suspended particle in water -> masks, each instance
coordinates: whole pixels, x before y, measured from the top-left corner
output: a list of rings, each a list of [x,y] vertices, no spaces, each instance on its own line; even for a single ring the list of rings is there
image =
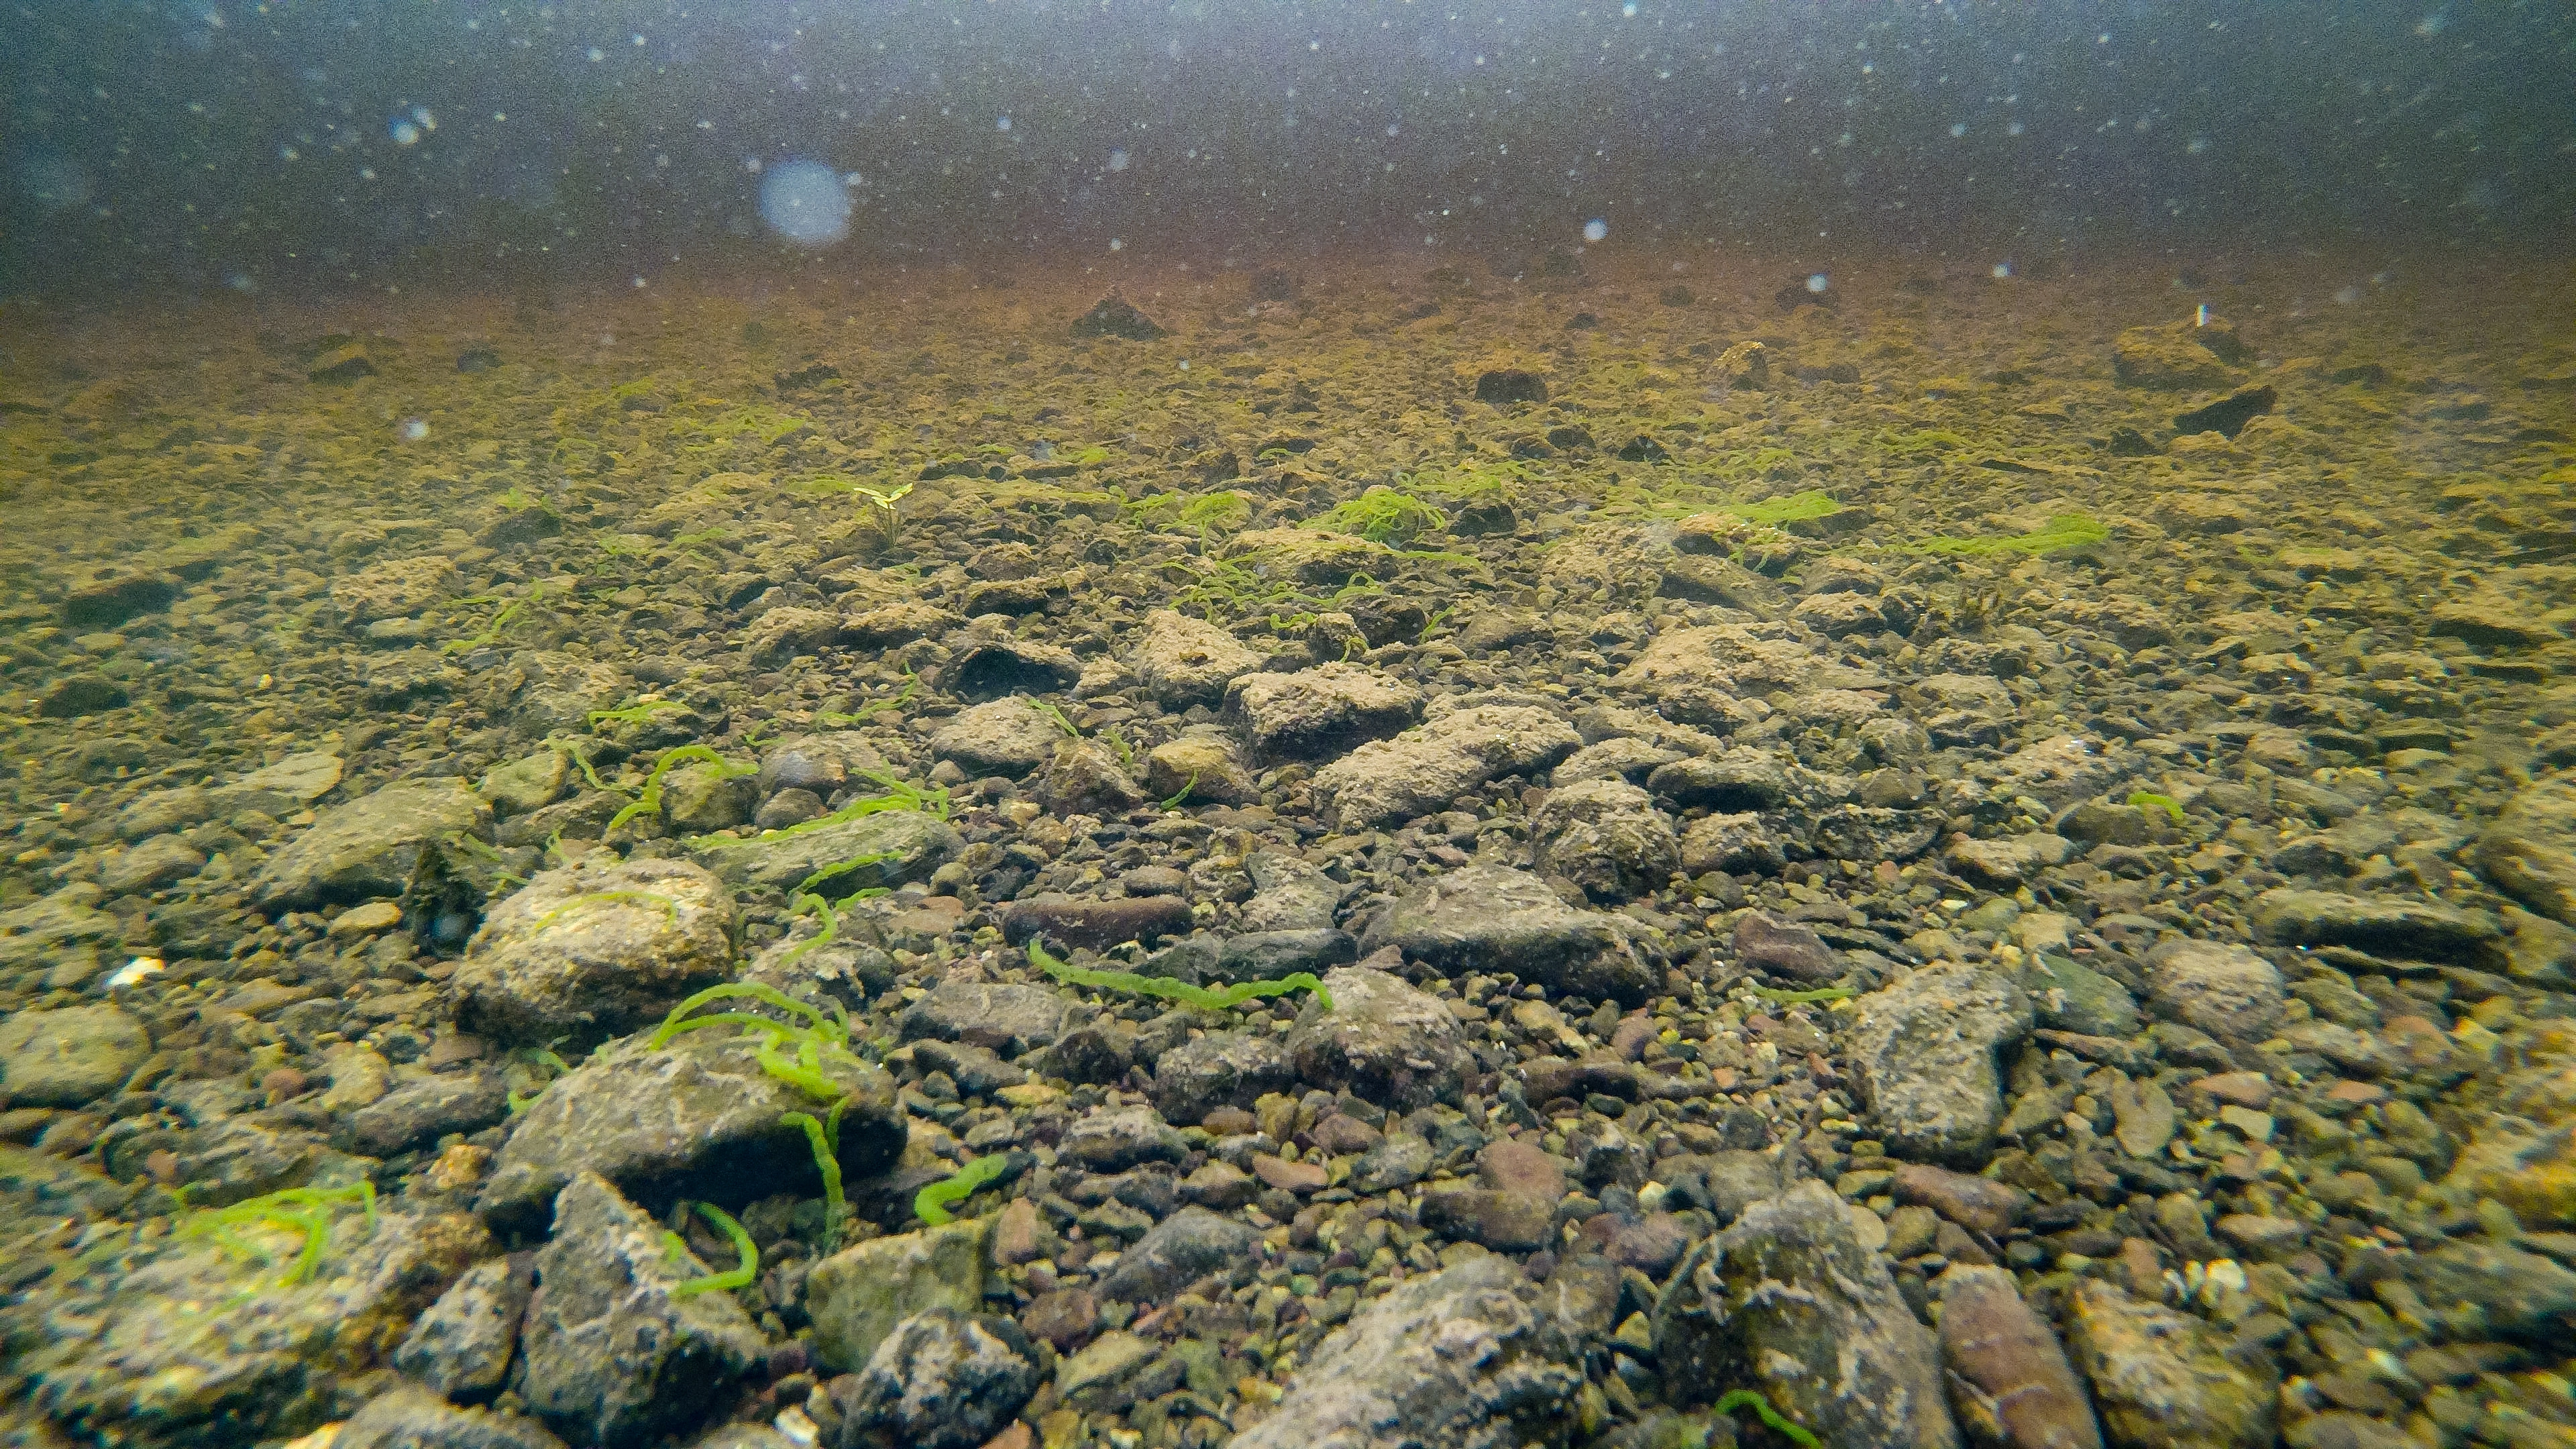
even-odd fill
[[[1821,294],[1828,290],[1830,283],[1828,275],[1822,272],[1809,275],[1805,281],[1805,288],[1812,294]]]
[[[1582,229],[1582,236],[1587,243],[1599,243],[1605,239],[1608,231],[1606,219],[1595,218],[1587,221]]]
[[[833,168],[810,160],[791,160],[768,170],[760,187],[758,207],[763,220],[783,239],[798,246],[822,246],[837,242],[847,234],[852,203],[840,174]]]
[[[422,139],[422,129],[407,116],[398,115],[389,122],[388,135],[397,146],[408,147],[415,145]]]
[[[996,118],[996,131],[1001,132],[1009,132],[1012,128],[1012,119],[1007,114]]]
[[[416,442],[426,439],[430,431],[429,424],[423,419],[417,417],[404,420],[398,430],[402,440]]]
[[[1993,279],[2002,280],[2011,278],[2014,274],[2013,266],[2008,260],[1994,264],[1992,271]]]
[[[1113,172],[1122,172],[1128,167],[1130,160],[1129,152],[1124,148],[1114,148],[1109,153],[1106,164],[1106,170]]]

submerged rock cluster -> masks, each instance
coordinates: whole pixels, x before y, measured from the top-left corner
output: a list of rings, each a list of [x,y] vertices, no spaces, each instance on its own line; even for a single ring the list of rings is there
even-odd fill
[[[1783,314],[1755,279],[1482,278],[1452,270],[1243,292],[1223,279],[1035,310],[1037,288],[866,293],[778,310],[738,341],[724,299],[592,351],[605,316],[454,322],[66,390],[13,372],[7,428],[60,463],[12,508],[5,669],[13,847],[0,871],[0,1420],[31,1443],[574,1446],[1582,1445],[2515,1446],[2576,1434],[2576,731],[2565,341],[2336,316],[2165,326],[2153,292],[1922,276]],[[352,441],[399,401],[436,449]],[[2263,382],[2221,431],[2172,427]]]

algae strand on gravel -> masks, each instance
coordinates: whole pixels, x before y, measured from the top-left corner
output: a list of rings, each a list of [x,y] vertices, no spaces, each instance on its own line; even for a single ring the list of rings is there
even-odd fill
[[[739,1261],[737,1267],[679,1283],[671,1289],[673,1298],[686,1298],[710,1291],[738,1289],[752,1284],[758,1271],[759,1257],[756,1245],[737,1220],[713,1203],[699,1201],[688,1204],[710,1223],[726,1234],[737,1250]],[[671,1234],[672,1241],[678,1242],[678,1234]]]
[[[926,1225],[939,1226],[954,1221],[954,1215],[947,1210],[949,1206],[966,1200],[978,1189],[1001,1175],[1010,1164],[1007,1155],[991,1154],[974,1159],[953,1175],[922,1187],[914,1198],[914,1214]]]
[[[1275,979],[1234,983],[1219,991],[1168,978],[1148,977],[1133,972],[1084,968],[1064,962],[1045,950],[1041,941],[1032,938],[1026,948],[1031,963],[1061,983],[1098,989],[1125,991],[1173,1001],[1203,1010],[1232,1010],[1255,998],[1277,997],[1301,990],[1311,992],[1326,1010],[1334,1008],[1331,996],[1312,973],[1299,972]]]

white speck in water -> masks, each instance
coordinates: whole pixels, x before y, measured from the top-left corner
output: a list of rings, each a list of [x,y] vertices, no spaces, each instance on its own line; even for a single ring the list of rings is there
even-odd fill
[[[998,132],[1009,132],[1012,128],[1012,120],[1008,115],[997,117],[996,128]]]
[[[1106,169],[1112,172],[1121,172],[1128,168],[1130,160],[1129,152],[1124,148],[1116,148],[1111,150],[1107,158]]]
[[[1812,294],[1821,294],[1828,290],[1830,283],[1828,275],[1823,273],[1810,274],[1805,283],[1806,289]]]
[[[429,424],[423,419],[415,417],[404,421],[400,426],[399,433],[404,440],[417,442],[426,439],[430,432]]]
[[[1605,219],[1595,218],[1586,222],[1582,229],[1582,234],[1586,243],[1598,243],[1606,238],[1608,227]]]
[[[2009,261],[1996,263],[1992,269],[1992,275],[1996,280],[2010,279],[2013,275],[2013,267]]]
[[[1113,238],[1109,242],[1109,250],[1114,252],[1123,250],[1124,243],[1122,238]]]
[[[415,145],[422,137],[422,129],[407,117],[396,117],[389,123],[388,134],[395,144],[404,147]]]

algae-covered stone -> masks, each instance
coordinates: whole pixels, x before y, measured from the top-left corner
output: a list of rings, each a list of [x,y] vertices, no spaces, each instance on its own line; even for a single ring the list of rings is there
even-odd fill
[[[819,1363],[837,1372],[857,1372],[901,1321],[916,1314],[944,1308],[968,1315],[981,1309],[989,1219],[969,1219],[860,1243],[826,1258],[806,1278],[806,1310],[814,1325],[813,1345]]]
[[[1326,758],[1401,732],[1412,724],[1422,702],[1420,690],[1396,677],[1364,665],[1335,660],[1313,669],[1284,673],[1247,674],[1232,681],[1227,692],[1226,710],[1244,731],[1256,758],[1265,761]]]
[[[1549,795],[1532,820],[1535,865],[1540,871],[1570,880],[1595,901],[1615,904],[1665,887],[1679,865],[1679,844],[1671,820],[1656,808],[1646,791],[1620,780],[1594,779],[1560,788]]]
[[[498,816],[520,815],[539,809],[562,797],[575,775],[568,750],[544,749],[517,760],[494,766],[486,775],[479,792]]]
[[[0,1101],[13,1106],[79,1107],[122,1085],[152,1050],[145,1024],[117,1006],[100,1004],[23,1012],[0,1021]]]
[[[253,903],[267,910],[306,908],[401,895],[414,880],[425,854],[443,840],[460,835],[490,836],[493,811],[460,779],[397,781],[353,802],[333,808],[264,863],[251,888]]]
[[[1444,1003],[1391,974],[1361,965],[1330,970],[1321,980],[1333,1003],[1329,1010],[1318,997],[1305,1005],[1285,1042],[1298,1076],[1321,1087],[1348,1091],[1382,1105],[1409,1110],[1454,1097],[1474,1063],[1457,1020]]]
[[[2090,1384],[2103,1429],[2117,1449],[2259,1449],[2272,1443],[2276,1409],[2276,1382],[2227,1352],[2227,1343],[2203,1321],[2155,1303],[2141,1302],[2106,1282],[2080,1279],[2070,1298],[2067,1320],[2068,1348]]]
[[[329,1449],[561,1449],[562,1442],[538,1421],[516,1414],[453,1405],[437,1395],[405,1383],[374,1399],[340,1426],[328,1441]],[[311,1446],[318,1434],[296,1442]]]
[[[732,974],[733,897],[709,871],[680,861],[640,859],[598,868],[577,865],[543,872],[491,910],[452,979],[460,1025],[500,1041],[542,1043],[569,1036],[580,1044],[654,1023],[687,994]]]
[[[1065,735],[1052,717],[1028,697],[1014,696],[970,707],[943,723],[931,736],[930,746],[935,757],[953,762],[972,776],[1004,775],[1022,777],[1050,762]]]
[[[767,832],[747,840],[720,837],[695,844],[694,858],[735,889],[789,889],[826,868],[848,866],[830,877],[835,892],[894,886],[925,878],[959,854],[964,841],[948,823],[924,811],[894,809]]]
[[[831,1106],[762,1069],[757,1057],[761,1038],[726,1026],[684,1032],[659,1049],[640,1036],[588,1060],[544,1090],[520,1117],[476,1205],[497,1226],[526,1229],[541,1221],[547,1204],[579,1171],[597,1172],[629,1196],[658,1211],[679,1197],[708,1200],[733,1209],[778,1191],[817,1196],[822,1189],[810,1142],[800,1127],[781,1120],[791,1112],[821,1117]],[[838,1155],[845,1182],[856,1183],[885,1168],[901,1149],[906,1134],[890,1076],[865,1062],[825,1057],[820,1070],[844,1096]]]
[[[280,1280],[305,1247],[302,1231],[265,1224],[239,1224],[228,1243],[198,1232],[172,1235],[141,1251],[121,1272],[58,1273],[10,1308],[13,1377],[46,1417],[86,1440],[235,1449],[305,1433],[335,1416],[343,1394],[398,1341],[412,1318],[467,1266],[492,1252],[489,1235],[472,1218],[384,1212],[373,1221],[351,1203],[333,1213],[318,1267],[309,1279],[288,1285]]]
[[[691,1427],[734,1381],[765,1362],[766,1339],[731,1293],[678,1294],[679,1285],[715,1271],[684,1249],[673,1251],[661,1226],[595,1173],[577,1174],[556,1199],[552,1236],[534,1260],[538,1282],[520,1338],[524,1362],[518,1389],[529,1410],[571,1443],[611,1449],[643,1444]]]

